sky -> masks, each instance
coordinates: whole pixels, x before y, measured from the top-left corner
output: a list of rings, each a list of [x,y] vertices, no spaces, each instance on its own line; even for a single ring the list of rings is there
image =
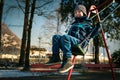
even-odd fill
[[[56,31],[57,21],[56,23],[56,18],[52,19],[48,19],[48,18],[44,16],[40,16],[35,14],[34,17],[33,21],[33,25],[31,37],[32,37],[31,40],[31,45],[39,46],[39,45],[42,47],[51,46],[47,43],[50,43],[52,35],[54,35]],[[3,11],[3,20],[2,20],[6,25],[7,23],[7,25],[11,31],[15,34],[21,39],[22,37],[23,28],[24,20],[24,14],[21,10],[21,9],[16,8],[13,6],[17,6],[17,4],[16,0],[5,0],[5,3]],[[49,15],[55,16],[56,14],[54,10],[59,7],[59,4],[60,0],[53,0],[53,2],[47,5],[43,8],[40,9],[44,11],[45,12],[46,10],[46,14],[51,14]],[[52,27],[53,25],[53,28],[51,28],[51,32],[49,32],[46,30],[50,28],[48,27]],[[39,38],[38,40],[39,36],[41,39],[41,45],[39,43]],[[39,2],[36,3],[38,4],[36,5],[40,5]],[[12,8],[9,8],[9,6],[12,6]],[[48,33],[49,35],[49,36],[47,35]],[[40,1],[38,0],[37,1]]]
[[[48,5],[47,5],[44,7],[40,9],[47,13],[48,14],[52,16],[48,16],[46,17],[44,16],[34,15],[33,24],[32,32],[31,37],[31,45],[34,45],[38,47],[41,46],[39,47],[47,48],[47,50],[51,50],[51,44],[52,36],[56,34],[57,22],[56,14],[54,10],[59,7],[60,1],[61,0],[53,0],[53,2]],[[5,4],[4,8],[2,21],[9,27],[9,29],[21,39],[22,37],[23,28],[24,20],[24,14],[20,9],[16,9],[14,6],[18,5],[17,4],[16,0],[5,0]],[[117,50],[115,49],[119,49],[120,45],[119,47],[120,42],[115,41],[111,42],[108,39],[108,45],[112,51],[112,52],[114,51],[111,49]],[[65,30],[65,25],[61,25],[60,28],[60,33],[63,34],[65,33],[66,29]],[[111,45],[116,44],[116,47],[115,47]],[[38,3],[37,1],[37,5],[40,5],[39,1]],[[40,41],[40,45],[39,42],[39,38],[41,38]],[[7,7],[9,6],[12,6],[12,8]],[[36,0],[38,1],[40,0]],[[42,0],[44,1],[46,1],[44,0]],[[49,0],[46,0],[47,1]]]

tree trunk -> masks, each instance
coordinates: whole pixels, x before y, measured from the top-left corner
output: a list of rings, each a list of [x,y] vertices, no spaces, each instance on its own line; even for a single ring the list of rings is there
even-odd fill
[[[30,0],[26,0],[25,14],[24,21],[23,33],[21,46],[20,57],[19,62],[19,66],[23,66],[24,64],[24,60],[25,54],[26,52],[25,53],[26,48],[26,44],[27,38],[26,38],[28,35],[27,36],[28,32],[27,34],[28,25],[29,11],[30,4]]]
[[[35,8],[36,2],[36,0],[33,0],[32,6],[30,19],[29,23],[28,34],[27,46],[26,51],[25,63],[24,70],[29,70],[30,67],[29,62],[29,58],[30,50],[31,36],[32,23],[33,21]]]
[[[99,36],[96,36],[94,39],[95,53],[94,51],[95,57],[95,64],[99,64]]]
[[[4,3],[4,0],[1,0],[0,3],[0,52],[1,50],[2,43],[1,42],[1,38],[2,34],[1,36],[2,32],[2,15]]]

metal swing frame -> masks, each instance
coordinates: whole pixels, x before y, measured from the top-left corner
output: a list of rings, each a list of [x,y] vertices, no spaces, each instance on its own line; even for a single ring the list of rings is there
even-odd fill
[[[115,75],[113,67],[112,62],[110,58],[110,53],[108,49],[107,44],[105,38],[104,31],[101,25],[102,30],[102,32],[101,30],[103,40],[107,54],[107,56],[109,60],[110,68],[111,68],[112,76],[113,80],[117,80],[115,78]],[[99,14],[97,9],[95,5],[91,5],[88,15],[89,18],[90,16],[90,14],[93,13],[97,15],[98,22],[100,23],[101,22]],[[70,69],[67,76],[67,80],[71,80],[70,79],[72,73],[73,69],[74,68]],[[76,57],[75,54],[72,61],[73,65],[75,64]]]

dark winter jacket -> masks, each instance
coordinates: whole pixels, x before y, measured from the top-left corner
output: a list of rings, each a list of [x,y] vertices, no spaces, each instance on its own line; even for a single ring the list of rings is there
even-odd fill
[[[70,35],[79,39],[80,41],[80,43],[90,34],[93,28],[92,25],[92,21],[85,16],[79,18],[75,18],[75,21],[72,23],[70,28],[68,32],[68,35]],[[89,42],[89,39],[88,39],[83,43],[85,46],[86,42]]]

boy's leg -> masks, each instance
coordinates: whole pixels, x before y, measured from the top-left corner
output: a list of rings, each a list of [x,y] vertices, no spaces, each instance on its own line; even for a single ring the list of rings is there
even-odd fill
[[[72,63],[72,58],[71,60],[72,54],[71,49],[71,45],[76,44],[80,43],[79,42],[79,40],[74,37],[73,37],[69,35],[63,35],[61,38],[62,47],[63,55],[63,61],[61,69],[60,68],[59,72],[62,73],[69,71],[72,67],[73,68],[74,65]]]
[[[61,62],[60,55],[59,56],[60,51],[60,47],[61,43],[60,44],[61,35],[54,35],[52,38],[52,53],[53,53],[51,58],[50,58],[49,62],[46,63],[49,64],[60,62]]]

